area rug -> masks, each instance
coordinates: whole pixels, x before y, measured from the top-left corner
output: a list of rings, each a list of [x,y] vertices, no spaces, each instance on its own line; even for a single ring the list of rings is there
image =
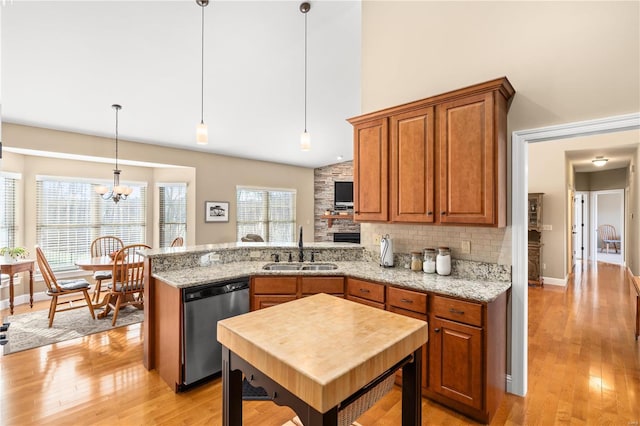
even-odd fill
[[[6,335],[7,343],[0,349],[5,355],[33,348],[60,342],[84,336],[109,330],[114,328],[142,322],[144,317],[144,311],[132,306],[127,306],[120,309],[115,327],[112,326],[112,314],[108,315],[107,318],[92,320],[88,309],[79,309],[56,313],[52,327],[48,327],[47,309],[5,317],[2,321],[10,323],[8,330],[2,333]],[[96,317],[100,311],[100,310],[96,310]]]

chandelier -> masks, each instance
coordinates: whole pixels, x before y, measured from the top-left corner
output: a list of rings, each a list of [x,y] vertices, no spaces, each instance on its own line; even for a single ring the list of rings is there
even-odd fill
[[[105,200],[111,199],[117,204],[121,199],[124,200],[132,193],[133,189],[129,187],[120,184],[120,176],[121,170],[118,169],[118,113],[122,106],[114,103],[112,106],[116,112],[115,144],[115,165],[113,181],[113,185],[111,189],[105,186],[100,186],[96,187],[96,192]]]

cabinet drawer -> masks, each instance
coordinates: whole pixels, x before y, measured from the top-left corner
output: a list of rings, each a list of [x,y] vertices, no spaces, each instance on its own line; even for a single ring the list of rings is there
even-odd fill
[[[347,294],[360,298],[380,303],[385,303],[385,286],[380,284],[349,278],[347,281]]]
[[[477,303],[470,302],[438,296],[432,296],[431,303],[431,313],[439,317],[475,326],[482,327],[482,305]]]
[[[337,294],[344,294],[344,277],[301,277],[301,290],[302,294],[314,294],[318,293]]]
[[[426,315],[427,309],[427,294],[393,287],[387,287],[387,302],[390,307],[395,307]]]
[[[348,294],[345,298],[348,300],[359,303],[364,305],[383,310],[385,310],[385,305],[382,303],[375,302],[368,299],[365,299],[360,297],[349,295]]]
[[[254,294],[296,294],[297,290],[297,277],[292,276],[288,277],[253,277],[253,284]]]

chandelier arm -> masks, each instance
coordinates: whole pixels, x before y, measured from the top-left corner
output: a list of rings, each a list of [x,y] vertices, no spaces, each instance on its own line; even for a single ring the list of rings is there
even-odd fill
[[[307,133],[307,14],[308,13],[304,12],[305,20],[305,29],[304,50],[304,132]]]

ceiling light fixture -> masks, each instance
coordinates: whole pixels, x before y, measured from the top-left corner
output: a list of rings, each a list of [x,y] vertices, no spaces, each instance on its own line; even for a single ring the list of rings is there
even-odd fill
[[[303,151],[309,151],[311,147],[310,135],[307,130],[307,14],[311,7],[310,3],[306,2],[301,3],[299,9],[304,14],[305,18],[305,27],[304,50],[304,131],[301,135],[300,140],[300,149]]]
[[[608,160],[607,158],[603,158],[603,156],[596,156],[596,159],[592,160],[592,163],[597,167],[602,167],[606,164]]]
[[[202,145],[206,145],[208,142],[208,130],[207,126],[204,122],[203,117],[204,93],[204,8],[209,4],[209,0],[196,0],[196,3],[200,6],[202,10],[201,29],[201,122],[197,125],[196,132],[196,140],[197,144]]]
[[[100,186],[96,187],[96,192],[105,200],[111,199],[117,204],[121,199],[124,200],[132,193],[133,189],[129,187],[120,184],[120,176],[121,170],[118,169],[118,113],[122,105],[114,104],[111,106],[116,110],[115,131],[115,165],[113,181],[113,186],[110,190],[105,186]]]

